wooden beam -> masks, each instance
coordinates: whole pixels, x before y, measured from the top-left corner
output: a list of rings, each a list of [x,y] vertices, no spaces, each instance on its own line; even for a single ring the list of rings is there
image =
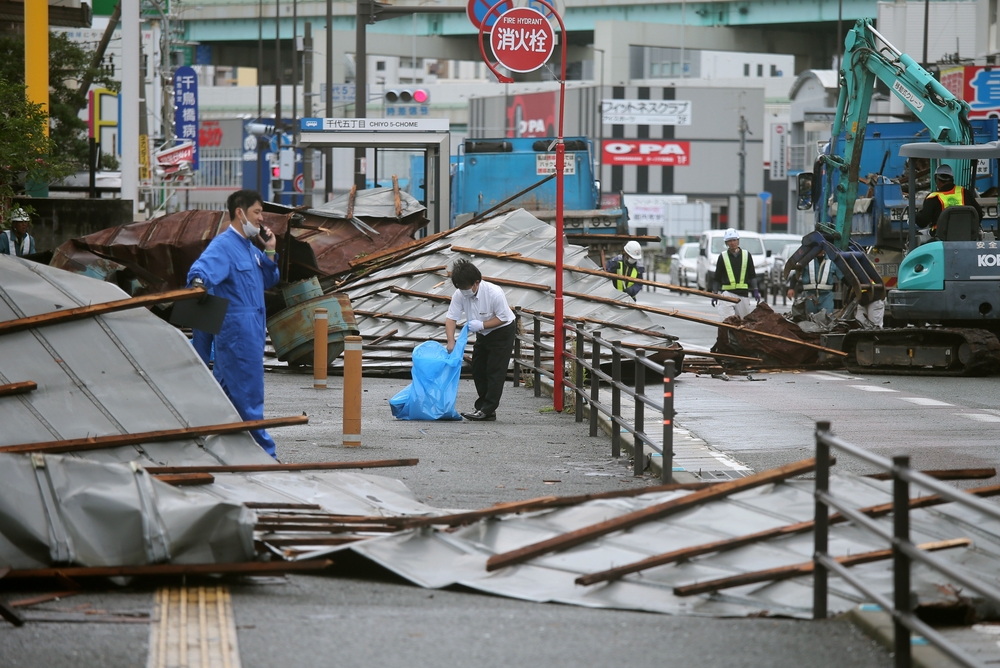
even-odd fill
[[[996,476],[996,468],[988,468],[950,469],[926,470],[920,471],[925,475],[941,480],[987,479]],[[878,480],[888,480],[892,477],[890,473],[876,473],[865,476]]]
[[[773,582],[810,574],[814,571],[814,563],[810,561],[793,565],[752,572],[685,586],[675,587],[672,592],[677,596],[689,596],[739,586],[764,582]],[[885,549],[852,555],[836,557],[834,561],[846,567],[884,560],[892,558],[892,549]],[[959,538],[925,543],[915,546],[920,550],[935,551],[971,545],[972,541],[967,538]]]
[[[246,502],[242,505],[252,509],[280,509],[307,510],[322,510],[322,506],[315,504],[289,503],[250,502]]]
[[[555,262],[522,256],[518,253],[505,253],[462,247],[452,246],[451,251],[472,255],[479,255],[551,268],[555,270]],[[697,295],[732,303],[739,303],[739,299],[715,293],[638,278],[629,278],[629,282],[663,288],[672,291]],[[615,280],[622,278],[617,274],[610,272],[571,265],[563,265],[564,270]]]
[[[359,281],[353,284],[347,282],[337,285],[337,291],[354,290],[374,284],[391,281],[399,278],[432,273],[447,269],[447,265],[438,265],[430,267],[405,271],[382,277]]]
[[[418,458],[407,459],[306,463],[274,464],[185,466],[177,466],[143,467],[152,475],[183,473],[240,473],[327,470],[338,470],[414,466],[420,462]],[[315,508],[311,505],[289,504],[275,504],[253,505],[246,503],[247,507],[260,508]]]
[[[153,475],[157,480],[173,486],[196,486],[210,484],[214,483],[215,477],[208,473],[180,473],[176,474],[169,474]]]
[[[775,334],[751,329],[744,326],[738,326],[681,313],[680,311],[659,308],[586,294],[566,291],[564,295],[578,299],[615,306],[620,306],[645,312],[658,314],[707,325],[719,328],[723,328],[781,341],[815,349],[829,354],[844,357],[848,356],[848,353],[800,340],[782,336]]]
[[[249,562],[206,564],[159,564],[132,566],[94,567],[65,567],[13,570],[8,572],[4,579],[32,579],[62,576],[72,578],[95,577],[160,576],[179,575],[218,574],[249,574],[274,573],[323,570],[332,565],[333,561],[320,559],[294,562]]]
[[[493,571],[508,566],[519,564],[546,553],[566,550],[608,534],[669,516],[707,502],[721,499],[738,492],[777,482],[812,471],[815,467],[815,459],[807,459],[738,479],[715,484],[711,487],[685,496],[570,532],[517,549],[494,555],[487,560],[486,571]]]
[[[369,346],[373,346],[378,345],[384,341],[393,338],[395,334],[397,334],[399,330],[397,328],[388,332],[377,337],[370,341],[365,345]]]
[[[25,623],[24,617],[6,602],[0,600],[0,618],[2,618],[6,621],[17,627],[23,626]]]
[[[809,520],[732,538],[702,544],[675,550],[618,567],[578,577],[574,583],[586,586],[619,579],[627,575],[660,566],[687,560],[706,554],[730,550],[759,542],[812,531],[815,524],[813,520]],[[937,495],[931,495],[910,500],[909,506],[911,510],[943,504],[950,501]],[[883,516],[892,512],[893,504],[891,502],[859,509],[859,512],[871,517]],[[988,487],[966,490],[971,494],[982,497],[997,496],[1000,492],[1000,484]],[[846,517],[836,512],[828,520],[830,525],[848,521]]]
[[[27,607],[47,602],[64,598],[83,593],[82,589],[75,589],[66,591],[52,592],[39,595],[24,599],[15,600],[9,602],[10,607],[14,608],[21,607]]]
[[[160,431],[110,435],[57,441],[33,443],[0,447],[0,452],[18,453],[35,452],[57,453],[66,452],[77,452],[147,443],[180,440],[205,436],[229,434],[252,430],[305,424],[309,422],[306,415],[210,425]]]
[[[259,523],[255,526],[255,530],[268,533],[308,533],[312,532],[332,534],[352,532],[376,532],[393,533],[399,531],[399,527],[382,524],[360,524],[356,525],[346,524],[332,524],[328,525],[302,524],[297,525],[280,523],[272,524]]]
[[[395,294],[416,297],[422,299],[426,299],[443,303],[451,303],[451,298],[450,296],[421,292],[393,286],[389,289]]]
[[[201,296],[206,292],[201,288],[187,288],[159,293],[66,309],[7,321],[0,323],[0,335],[13,333],[29,329],[86,319],[110,313],[163,303],[193,299]]]
[[[647,494],[681,490],[696,490],[705,489],[718,483],[699,482],[655,486],[563,497],[553,496],[540,497],[523,501],[500,504],[488,508],[442,516],[405,518],[402,524],[403,528],[416,528],[430,526],[459,526],[496,516],[578,505],[585,502],[600,499],[633,497]]]
[[[590,317],[567,316],[565,320],[572,320],[596,324],[604,327],[637,333],[655,338],[667,338],[675,340],[677,337],[661,332],[633,326],[608,321]],[[550,318],[554,317],[554,313],[539,311],[518,306],[518,310],[531,314],[535,314]],[[612,341],[606,338],[603,340],[606,344]]]
[[[13,383],[0,385],[0,397],[6,396],[10,396],[28,393],[37,389],[37,384],[33,381],[22,381]]]
[[[410,322],[441,327],[444,327],[445,323],[442,321],[438,321],[412,316],[406,316],[394,314],[390,312],[384,312],[353,309],[354,314],[372,318],[398,320],[404,322]]]

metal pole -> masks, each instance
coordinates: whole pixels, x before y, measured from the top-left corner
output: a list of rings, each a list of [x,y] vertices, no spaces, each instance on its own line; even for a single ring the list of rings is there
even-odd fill
[[[842,67],[843,52],[844,46],[844,41],[842,33],[842,12],[843,0],[838,0],[838,12],[837,35],[837,65],[836,70],[840,70]]]
[[[132,210],[133,216],[138,212],[139,112],[138,101],[141,95],[139,88],[139,64],[141,56],[140,31],[140,20],[138,3],[122,2],[122,19],[121,23],[123,66],[121,85],[121,114],[120,118],[121,144],[121,200],[132,200]],[[42,28],[47,39],[48,33],[47,23]],[[46,3],[31,2],[27,5],[35,6]],[[48,91],[46,83],[46,100]]]
[[[583,323],[579,321],[576,323],[575,372],[575,422],[583,422],[583,411],[584,401],[583,394],[584,372],[583,362],[584,352],[584,344]]]
[[[313,113],[312,99],[313,59],[313,43],[311,22],[307,21],[304,28],[303,77],[303,117],[310,118]],[[313,207],[313,186],[314,182],[313,165],[313,149],[308,147],[303,150],[303,205]],[[300,128],[296,127],[295,131],[298,138]]]
[[[893,457],[893,520],[894,527],[893,558],[894,592],[894,606],[897,612],[908,615],[911,611],[910,572],[910,559],[899,545],[909,542],[909,483],[897,475],[898,471],[909,467],[909,456],[904,455]],[[910,630],[896,618],[894,622],[894,647],[896,668],[911,668],[911,647]]]
[[[621,392],[620,388],[621,378],[621,340],[612,341],[612,413],[611,417],[612,431],[612,457],[619,458],[621,453],[620,447],[621,441],[621,428],[619,423],[621,410]]]
[[[634,428],[637,432],[644,433],[644,412],[645,404],[640,398],[645,392],[645,367],[640,361],[646,357],[644,349],[637,349],[634,364],[635,405],[634,418]],[[635,477],[641,476],[645,467],[645,443],[639,435],[633,436],[634,472]]]
[[[829,459],[830,447],[820,439],[830,431],[830,422],[822,421],[816,423],[816,456],[814,526],[814,579],[813,616],[814,620],[827,619],[827,587],[828,571],[820,562],[818,557],[826,555],[828,548],[828,507],[819,497],[820,492],[827,492],[829,488]]]
[[[533,359],[534,373],[533,384],[535,397],[541,397],[541,354],[542,350],[541,345],[541,321],[536,312],[533,316]]]
[[[333,40],[332,33],[333,29],[332,6],[332,0],[326,0],[326,83],[325,118],[333,117],[332,102],[333,68]],[[332,148],[325,148],[324,153],[325,159],[324,202],[331,199],[333,188],[332,153]]]
[[[263,6],[263,0],[258,0],[258,66],[257,70],[258,92],[258,121],[261,120],[262,110],[262,75],[264,63],[263,50],[263,24],[262,20]],[[258,169],[258,192],[260,189],[260,178]]]
[[[922,60],[921,66],[927,69],[928,65],[928,37],[929,15],[929,0],[925,0],[924,15],[923,45]]]
[[[563,346],[563,316],[564,310],[563,289],[564,221],[564,191],[565,155],[564,132],[567,33],[561,17],[545,0],[541,0],[551,11],[560,24],[561,68],[560,93],[558,115],[558,134],[556,148],[556,233],[555,264],[555,297],[554,302],[555,328],[554,371],[555,375],[553,396],[555,410],[561,412],[563,407],[563,370],[562,366]]]
[[[604,72],[604,61],[605,51],[602,49],[594,49],[601,54],[600,75],[600,83],[597,96],[597,121],[599,129],[599,140],[596,152],[598,160],[597,175],[599,185],[600,183],[599,201],[603,191],[603,143],[604,139],[603,106]]]
[[[371,9],[370,0],[357,0],[356,21],[355,80],[356,91],[355,112],[355,118],[365,118],[367,113],[367,67],[366,26],[370,16]],[[366,147],[355,147],[355,175],[354,182],[358,190],[363,190],[366,186],[366,172],[365,165]]]
[[[912,157],[907,159],[908,171],[908,239],[907,252],[913,251],[916,247],[916,181],[914,160]]]
[[[278,136],[278,148],[280,153],[281,145],[281,137],[283,129],[282,119],[281,88],[282,83],[281,60],[280,29],[280,0],[275,0],[276,13],[275,20],[275,67],[276,71],[275,86],[275,121],[274,123],[275,131]]]
[[[738,199],[738,229],[745,229],[745,193],[746,171],[746,140],[747,124],[741,108],[739,127],[740,140],[739,161],[739,188],[737,193]]]
[[[674,481],[672,477],[673,467],[673,418],[675,414],[674,407],[674,394],[672,382],[675,375],[675,362],[669,359],[664,365],[663,428],[663,439],[661,453],[661,460],[662,470],[661,481],[665,484],[670,484]]]
[[[600,383],[597,373],[600,367],[601,336],[600,331],[593,331],[592,345],[591,364],[592,369],[591,374],[591,388],[590,395],[591,399],[589,420],[590,436],[595,438],[598,434],[598,409],[596,404],[599,400],[599,393]]]

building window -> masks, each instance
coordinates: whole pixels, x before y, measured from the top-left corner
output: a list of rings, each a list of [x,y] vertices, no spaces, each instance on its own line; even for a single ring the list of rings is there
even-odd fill
[[[376,64],[376,70],[379,71],[383,71],[386,69],[385,66],[386,65],[385,61],[377,61]]]
[[[778,70],[776,65],[771,63],[770,68],[770,76],[773,77],[778,77],[782,76],[782,71]]]
[[[749,78],[750,74],[750,64],[746,63],[744,65],[744,76]]]
[[[763,64],[757,64],[757,77],[763,77]]]

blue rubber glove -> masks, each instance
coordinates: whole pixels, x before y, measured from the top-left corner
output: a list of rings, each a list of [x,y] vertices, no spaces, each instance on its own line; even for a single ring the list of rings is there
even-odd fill
[[[759,290],[755,288],[753,291],[753,295],[758,305],[761,301],[761,296]]]
[[[484,329],[483,322],[479,320],[471,320],[468,322],[469,332],[472,333],[476,333],[481,331]]]

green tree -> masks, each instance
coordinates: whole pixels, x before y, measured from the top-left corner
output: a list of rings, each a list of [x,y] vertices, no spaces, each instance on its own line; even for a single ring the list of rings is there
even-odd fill
[[[45,126],[48,118],[40,105],[27,101],[24,84],[11,82],[0,76],[0,203],[6,204],[13,195],[22,193],[25,181],[47,183],[73,172],[70,164],[58,157],[54,141],[45,135]]]
[[[89,71],[95,84],[117,92],[119,84],[113,80],[112,73],[100,68],[90,69],[93,52],[72,41],[64,33],[50,33],[49,48],[50,55],[49,62],[50,97],[49,103],[50,125],[50,135],[55,147],[53,154],[70,163],[77,169],[85,169],[88,160],[87,122],[77,116],[80,110],[87,107],[87,91],[78,89],[78,83]],[[5,35],[0,38],[0,77],[12,83],[24,84],[24,38],[20,35]]]

